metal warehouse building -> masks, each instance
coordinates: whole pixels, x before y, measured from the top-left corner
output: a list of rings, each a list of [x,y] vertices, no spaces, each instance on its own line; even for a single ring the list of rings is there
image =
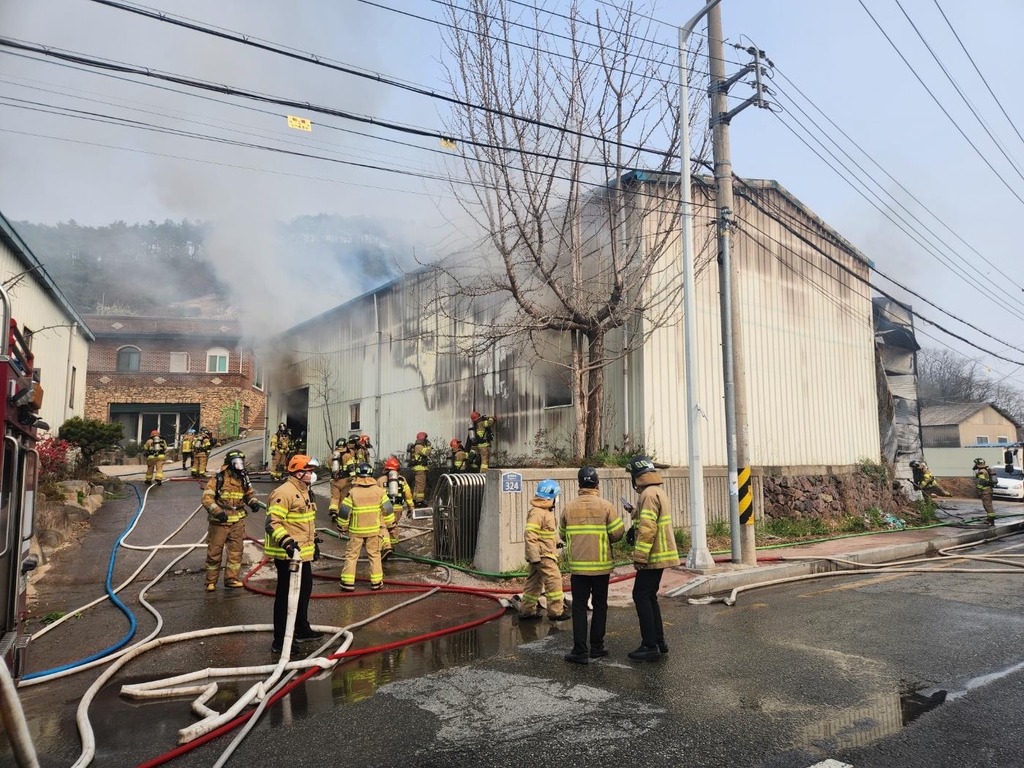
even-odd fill
[[[536,453],[538,440],[571,445],[573,399],[556,363],[498,347],[485,357],[467,357],[455,341],[498,310],[479,306],[462,323],[427,311],[445,279],[427,269],[391,283],[330,310],[283,333],[266,352],[269,363],[268,432],[284,420],[297,432],[306,428],[310,453],[326,458],[335,438],[353,431],[370,435],[379,456],[402,455],[418,431],[427,431],[436,446],[466,435],[471,409],[500,417],[495,448],[513,455]],[[841,467],[880,457],[869,261],[781,186],[769,180],[737,183],[733,254],[742,272],[737,295],[742,305],[746,357],[752,464],[791,474],[810,474],[826,465]],[[653,450],[659,460],[678,466],[687,461],[682,306],[658,329],[633,328],[608,340],[625,353],[606,369],[605,443],[622,446],[624,434]],[[708,179],[694,179],[695,245],[698,254],[697,303],[699,400],[705,413],[703,455],[707,466],[726,466],[718,282],[713,231],[713,190]],[[659,279],[682,280],[678,246],[669,247]],[[622,182],[632,192],[663,180],[632,172]],[[662,223],[648,221],[647,226],[675,227],[676,204],[666,204]],[[627,338],[639,339],[634,349],[623,349]],[[552,349],[569,348],[553,338]]]

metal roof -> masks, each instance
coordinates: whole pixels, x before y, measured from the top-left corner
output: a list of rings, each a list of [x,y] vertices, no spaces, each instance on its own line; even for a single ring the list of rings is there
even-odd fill
[[[20,261],[31,271],[31,275],[54,300],[63,311],[67,317],[78,324],[83,333],[90,341],[95,340],[95,335],[50,276],[41,262],[40,262],[3,214],[0,211],[0,240],[10,247]]]
[[[967,403],[939,406],[929,406],[921,408],[921,427],[952,425],[958,425],[985,408],[991,407],[1016,426],[1020,426],[1014,418],[999,408],[988,402]]]

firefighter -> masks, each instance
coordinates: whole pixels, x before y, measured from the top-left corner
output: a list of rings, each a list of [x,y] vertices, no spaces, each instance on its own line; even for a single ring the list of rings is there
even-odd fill
[[[358,440],[358,446],[356,452],[356,464],[364,463],[371,464],[370,452],[373,447],[372,443],[368,435],[361,435]]]
[[[635,456],[628,463],[626,471],[630,473],[634,490],[640,495],[634,515],[632,537],[634,543],[633,560],[636,572],[632,594],[636,608],[642,638],[640,646],[628,654],[629,659],[640,661],[655,661],[668,652],[657,595],[661,582],[664,569],[680,565],[678,556],[668,497],[663,488],[663,480],[650,459],[644,456]]]
[[[404,508],[406,514],[411,515],[414,507],[412,493],[400,470],[400,460],[393,456],[384,461],[384,474],[377,480],[377,484],[386,490],[388,497],[392,504],[394,515],[393,525],[386,525],[382,519],[380,534],[382,542],[381,548],[382,560],[386,560],[393,552],[399,541],[398,526]]]
[[[271,466],[271,477],[276,480],[281,480],[288,462],[290,443],[290,432],[285,423],[280,423],[278,430],[271,438],[270,444],[272,461]]]
[[[329,508],[329,514],[334,515],[339,511],[342,500],[348,495],[355,469],[354,453],[345,438],[337,438],[332,455],[331,472],[331,498]]]
[[[976,488],[982,501],[983,507],[986,514],[986,525],[995,526],[995,515],[993,507],[993,489],[997,484],[997,480],[993,475],[985,460],[977,457],[974,461],[974,476]]]
[[[913,475],[913,487],[921,491],[926,501],[931,502],[933,494],[950,498],[951,494],[941,487],[937,482],[925,462],[921,461],[911,461],[910,465]]]
[[[182,437],[180,447],[182,463],[182,470],[188,469],[187,465],[194,465],[193,452],[193,446],[195,438],[195,429],[190,428]]]
[[[298,437],[291,441],[289,448],[289,457],[300,454],[307,455],[306,435],[306,431],[304,430],[300,432]]]
[[[613,505],[598,495],[599,480],[597,470],[590,466],[584,466],[578,471],[579,497],[566,504],[559,527],[559,534],[566,544],[572,596],[573,650],[563,658],[570,663],[587,664],[590,658],[597,658],[609,655],[604,643],[606,626],[609,579],[614,563],[610,545],[623,537],[625,529],[621,516]],[[587,608],[592,596],[593,616],[589,634],[590,644],[588,649],[588,625]]]
[[[194,460],[192,468],[192,475],[195,477],[206,477],[207,462],[210,453],[216,442],[208,428],[201,427],[193,442],[193,446]]]
[[[315,523],[316,507],[310,487],[316,480],[317,460],[306,455],[296,455],[291,458],[286,466],[288,479],[269,496],[264,554],[274,559],[277,575],[273,620],[274,636],[271,648],[272,653],[282,653],[287,618],[290,562],[295,553],[301,558],[301,582],[297,614],[294,626],[294,639],[298,641],[323,639],[322,633],[314,631],[308,622],[308,608],[312,587],[312,573],[311,564],[317,554],[315,535]]]
[[[467,473],[477,473],[481,472],[481,468],[482,458],[474,443],[470,442],[467,446],[466,453],[465,467],[464,471]]]
[[[255,514],[260,507],[245,467],[245,456],[241,451],[231,450],[225,456],[224,463],[219,472],[209,479],[202,496],[202,504],[208,514],[208,526],[206,570],[206,592],[215,591],[224,549],[228,549],[224,569],[224,586],[229,589],[240,588],[244,584],[239,579],[245,533],[246,504]]]
[[[429,455],[433,449],[426,432],[419,432],[416,436],[416,441],[408,448],[409,458],[409,463],[414,474],[413,500],[416,505],[421,506],[425,504]]]
[[[163,474],[163,464],[166,457],[167,444],[160,434],[159,430],[155,429],[151,431],[149,439],[145,442],[143,448],[147,462],[147,468],[145,478],[145,485],[150,485],[153,481],[155,474],[155,481],[158,486],[162,484]]]
[[[493,428],[496,418],[483,415],[474,410],[470,415],[472,426],[470,431],[472,436],[471,442],[479,452],[481,459],[480,472],[488,471],[492,440],[494,439]]]
[[[538,600],[543,591],[546,598],[548,618],[553,621],[563,621],[571,618],[571,613],[564,609],[564,596],[561,575],[558,564],[558,536],[554,512],[555,500],[562,490],[555,480],[545,479],[538,484],[525,525],[525,554],[530,570],[523,590],[520,614],[521,619],[540,619]]]
[[[386,492],[373,479],[371,466],[367,463],[360,463],[357,468],[355,480],[348,496],[344,499],[340,512],[332,517],[339,530],[350,537],[341,576],[341,590],[350,592],[355,590],[357,562],[364,547],[370,564],[370,580],[372,591],[383,588],[383,573],[381,557],[381,538],[380,531],[382,523],[389,528],[394,525],[393,507]]]
[[[459,439],[455,438],[450,441],[451,456],[450,457],[451,471],[454,473],[462,473],[466,471],[466,463],[467,453],[462,443]]]

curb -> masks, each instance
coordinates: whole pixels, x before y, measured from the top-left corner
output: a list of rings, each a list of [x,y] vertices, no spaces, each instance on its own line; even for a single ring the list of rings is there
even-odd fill
[[[772,580],[828,572],[849,570],[849,568],[832,562],[824,556],[818,560],[793,562],[702,576],[665,594],[666,597],[703,597]],[[888,545],[845,554],[837,553],[828,556],[869,564],[875,564],[935,554],[939,550],[959,545],[981,541],[1024,529],[1024,521],[1000,526],[922,541]]]

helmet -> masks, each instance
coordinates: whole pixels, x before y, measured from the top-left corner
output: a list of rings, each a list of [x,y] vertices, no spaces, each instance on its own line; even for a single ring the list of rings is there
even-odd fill
[[[384,465],[384,470],[398,470],[400,467],[400,463],[397,458],[392,456],[385,460]]]
[[[193,428],[191,428],[187,430],[187,434],[195,434],[196,432],[197,431]]]
[[[348,443],[353,445],[358,444],[359,439],[359,435],[355,434],[351,434],[347,440]]]
[[[599,481],[597,470],[591,466],[583,466],[578,473],[578,481],[580,488],[597,488]]]
[[[372,466],[365,462],[358,465],[356,469],[356,477],[372,477]]]
[[[287,427],[286,423],[281,422],[283,423],[280,423],[278,429],[279,431],[283,431],[287,429]]]
[[[427,439],[428,436],[426,432],[417,432],[416,438],[418,441]]]
[[[652,461],[646,456],[639,455],[631,458],[626,467],[626,471],[629,472],[634,480],[647,473],[655,471],[655,467]]]
[[[364,447],[371,448],[373,447],[368,435],[361,435],[359,438],[359,444]]]
[[[151,437],[155,437],[160,435],[159,429],[155,429],[151,431],[150,435]]]
[[[347,444],[345,443],[347,442],[345,438],[338,438],[335,443],[335,447],[339,448]]]
[[[982,467],[987,465],[986,460],[983,458],[976,458],[974,461],[974,466],[977,467]]]
[[[305,438],[306,436],[306,431],[304,430],[303,429],[300,433],[300,437]]]
[[[461,441],[456,438],[450,441],[450,449],[455,450],[461,447]]]
[[[245,466],[245,456],[243,452],[239,450],[233,450],[226,453],[224,463],[230,468],[240,472],[244,470]]]
[[[287,467],[288,473],[294,473],[314,469],[320,466],[318,460],[307,455],[301,454],[297,454],[289,460]]]
[[[475,410],[471,412],[470,416],[471,420],[475,422],[481,418],[481,414],[477,411]]]
[[[909,462],[909,466],[912,468],[917,468],[920,466],[920,462],[917,460],[913,460]]]
[[[561,492],[560,486],[556,481],[549,479],[545,479],[538,484],[535,495],[540,498],[554,500]]]

